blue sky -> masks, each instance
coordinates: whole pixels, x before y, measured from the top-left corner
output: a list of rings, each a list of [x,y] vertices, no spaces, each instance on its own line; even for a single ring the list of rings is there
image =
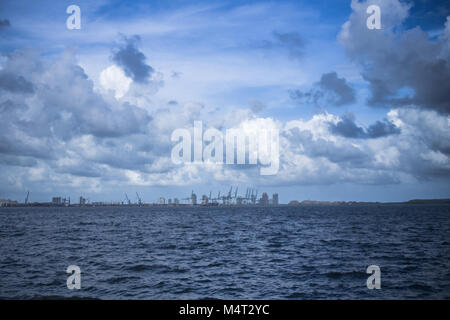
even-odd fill
[[[252,187],[271,193],[279,192],[282,203],[294,199],[392,201],[420,198],[448,197],[450,138],[448,123],[450,74],[450,24],[446,19],[450,14],[444,1],[416,1],[381,0],[373,1],[205,1],[2,1],[0,5],[0,111],[7,124],[0,132],[1,198],[22,199],[29,189],[33,201],[47,201],[53,195],[84,197],[99,201],[123,200],[125,193],[139,192],[145,201],[154,202],[159,196],[184,197],[193,189],[199,194],[228,190],[229,186]],[[170,160],[170,133],[177,128],[191,128],[196,119],[211,127],[276,127],[280,132],[280,173],[262,178],[252,166],[174,166]],[[381,6],[382,30],[369,31],[365,26],[366,9],[371,3]],[[66,9],[71,3],[81,7],[81,30],[68,30]]]

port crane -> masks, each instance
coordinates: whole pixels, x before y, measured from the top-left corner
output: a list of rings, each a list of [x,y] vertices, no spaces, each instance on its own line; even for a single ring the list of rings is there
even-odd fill
[[[215,203],[219,203],[218,202],[220,199],[220,192],[219,190],[217,198],[211,198],[211,201]]]
[[[231,187],[227,195],[222,197],[223,204],[229,204],[229,203],[232,198],[232,187]]]
[[[255,194],[252,192],[254,191],[252,188],[251,200],[252,204],[256,204],[256,202],[258,194],[258,190],[257,189]]]
[[[142,206],[142,203],[141,198],[140,198],[138,193],[136,191],[136,195],[138,200],[138,205],[141,206]]]
[[[126,193],[125,194],[125,199],[127,204],[130,205],[131,205],[131,202]]]
[[[191,196],[186,198],[184,198],[181,200],[191,201],[192,204],[195,205],[197,204],[197,197],[193,190],[191,192]]]
[[[245,204],[248,204],[252,202],[253,194],[254,190],[251,188],[247,188],[245,196],[243,199],[244,201],[245,199]]]

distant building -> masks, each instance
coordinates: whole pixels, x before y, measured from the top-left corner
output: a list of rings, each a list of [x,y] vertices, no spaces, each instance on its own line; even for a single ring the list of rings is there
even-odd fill
[[[197,197],[195,193],[192,193],[191,200],[192,198],[192,205],[197,205]]]
[[[262,205],[269,205],[269,198],[267,193],[265,191],[262,195],[262,196],[259,202],[261,206]]]
[[[168,200],[168,204],[171,205],[172,204],[172,200],[170,197]]]
[[[52,204],[55,205],[62,205],[62,198],[60,197],[53,197],[52,200]]]
[[[177,205],[180,203],[178,198],[174,198],[174,204]]]
[[[14,206],[19,204],[18,201],[7,199],[0,199],[0,207],[3,207]]]
[[[158,202],[159,205],[164,205],[165,203],[165,198],[163,197],[159,197]]]
[[[86,204],[86,199],[81,196],[80,195],[79,201],[79,205],[82,206]]]
[[[278,193],[274,193],[272,199],[272,205],[277,205],[279,204]]]
[[[203,205],[207,205],[209,203],[209,199],[207,195],[203,195],[202,198],[201,204]]]

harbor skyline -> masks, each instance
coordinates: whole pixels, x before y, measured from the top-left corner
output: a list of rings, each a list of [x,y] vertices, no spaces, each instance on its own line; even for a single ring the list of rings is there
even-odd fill
[[[202,194],[200,198],[193,189],[188,197],[179,197],[167,198],[163,195],[158,196],[156,201],[148,201],[144,199],[136,192],[134,196],[129,196],[125,192],[123,200],[104,201],[97,199],[86,198],[82,196],[74,198],[58,196],[53,196],[50,201],[32,201],[30,198],[30,192],[28,191],[24,201],[0,198],[0,207],[91,207],[114,206],[146,207],[149,206],[203,206],[207,207],[222,206],[276,206],[283,205],[294,206],[305,205],[309,206],[314,205],[369,205],[374,204],[378,205],[385,204],[429,204],[446,205],[450,204],[450,198],[430,198],[426,199],[422,198],[411,199],[404,201],[393,201],[389,202],[377,201],[336,200],[295,199],[292,199],[286,203],[280,202],[278,193],[274,193],[270,196],[267,192],[262,192],[260,197],[257,189],[251,188],[246,188],[245,194],[238,194],[238,186],[234,191],[232,186],[228,192],[221,194],[220,190],[215,197],[211,190],[209,194]]]
[[[193,189],[188,196],[176,197],[171,198],[166,195],[159,195],[156,201],[147,201],[140,196],[136,191],[134,196],[125,192],[123,200],[107,201],[102,201],[81,196],[77,198],[73,198],[65,196],[53,196],[50,201],[33,201],[30,198],[30,192],[28,191],[23,202],[17,200],[5,199],[0,199],[0,206],[4,207],[13,206],[101,206],[110,205],[133,206],[166,205],[180,206],[189,205],[213,206],[224,205],[280,205],[278,193],[272,194],[270,198],[266,192],[259,193],[258,189],[250,188],[245,188],[245,194],[238,194],[239,187],[234,188],[231,186],[228,192],[224,192],[218,191],[214,196],[212,190],[207,194],[197,195]]]

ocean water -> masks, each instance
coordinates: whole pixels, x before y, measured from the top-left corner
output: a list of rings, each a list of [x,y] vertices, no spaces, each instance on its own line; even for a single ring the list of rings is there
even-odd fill
[[[83,208],[0,208],[0,299],[56,298],[147,299],[430,299],[450,299],[450,206],[416,205],[367,206],[233,207],[109,207]],[[70,264],[81,267],[81,290],[69,290],[66,284],[67,276],[66,269]],[[381,290],[369,290],[366,285],[368,265],[378,265],[381,270]]]

